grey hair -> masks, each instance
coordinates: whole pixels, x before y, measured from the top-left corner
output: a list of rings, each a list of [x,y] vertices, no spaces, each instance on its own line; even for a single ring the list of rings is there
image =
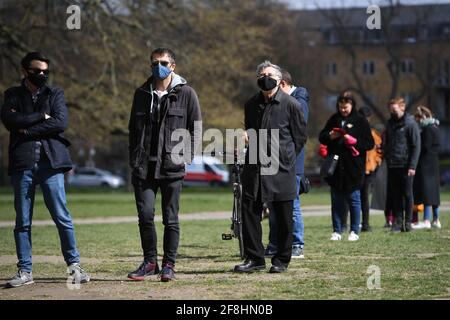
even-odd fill
[[[282,79],[282,68],[277,65],[271,63],[271,62],[267,60],[262,63],[258,65],[256,71],[257,75],[259,75],[262,70],[266,68],[271,67],[276,70],[274,75],[278,77],[280,79]]]

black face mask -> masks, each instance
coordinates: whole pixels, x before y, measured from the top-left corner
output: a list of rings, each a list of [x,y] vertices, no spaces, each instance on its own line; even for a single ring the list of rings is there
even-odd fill
[[[48,74],[39,74],[27,73],[27,78],[31,83],[39,88],[43,87],[45,85],[48,80]]]
[[[260,78],[256,81],[260,89],[264,91],[270,91],[276,87],[277,85],[277,80],[274,79],[268,76],[265,76]]]

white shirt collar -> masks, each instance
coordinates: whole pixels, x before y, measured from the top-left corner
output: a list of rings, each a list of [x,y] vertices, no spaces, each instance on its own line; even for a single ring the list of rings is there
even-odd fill
[[[290,90],[289,91],[289,95],[290,95],[294,92],[297,87],[293,85],[292,85]]]

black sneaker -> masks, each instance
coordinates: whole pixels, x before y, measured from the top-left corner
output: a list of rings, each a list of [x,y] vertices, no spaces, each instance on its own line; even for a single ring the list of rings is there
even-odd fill
[[[411,223],[406,223],[405,225],[404,232],[409,232],[413,231],[413,229]]]
[[[159,267],[157,262],[146,262],[144,261],[136,270],[128,274],[128,278],[133,279],[131,280],[141,281],[145,280],[148,276],[154,275],[159,273]]]
[[[168,282],[172,280],[175,280],[175,274],[174,265],[170,263],[165,263],[162,268],[162,270],[159,276],[162,283],[163,282]]]
[[[372,232],[372,228],[369,226],[362,226],[361,231],[362,232]]]

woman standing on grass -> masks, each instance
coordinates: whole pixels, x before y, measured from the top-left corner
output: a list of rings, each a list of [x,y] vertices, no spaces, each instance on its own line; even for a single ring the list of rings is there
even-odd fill
[[[413,226],[414,229],[429,229],[432,227],[441,228],[439,217],[440,194],[439,167],[439,163],[438,154],[440,146],[439,139],[439,121],[433,117],[432,113],[427,107],[419,106],[416,111],[415,116],[421,130],[421,151],[416,174],[414,181],[414,200],[415,204],[424,204],[424,221]],[[433,220],[431,223],[431,213],[433,213]]]
[[[358,113],[356,109],[356,103],[351,92],[345,91],[338,97],[336,107],[336,113],[332,115],[321,132],[319,136],[320,143],[327,146],[329,156],[339,155],[337,166],[333,175],[326,179],[331,188],[333,233],[330,239],[334,241],[341,240],[341,235],[343,231],[342,224],[342,218],[345,213],[347,203],[350,210],[351,226],[348,241],[355,241],[359,240],[361,205],[360,190],[362,185],[365,169],[366,151],[374,148],[374,141],[372,137],[370,127],[366,118]]]

